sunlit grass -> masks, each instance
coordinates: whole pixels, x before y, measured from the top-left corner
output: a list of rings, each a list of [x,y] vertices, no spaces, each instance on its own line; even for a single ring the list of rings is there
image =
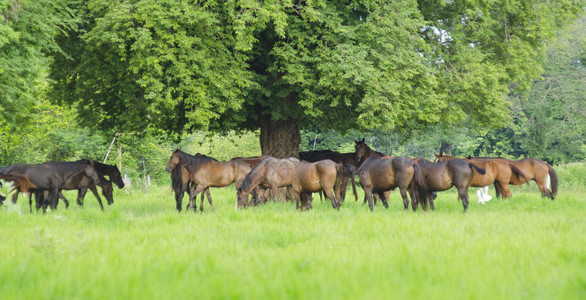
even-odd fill
[[[314,210],[300,213],[292,203],[274,203],[238,211],[234,210],[235,188],[211,189],[216,210],[212,213],[206,199],[203,213],[197,212],[177,213],[171,189],[166,186],[153,187],[147,194],[142,191],[116,191],[114,205],[106,207],[103,214],[92,194],[86,197],[84,209],[73,204],[67,211],[63,206],[45,215],[28,212],[28,204],[22,197],[16,205],[6,205],[0,208],[0,293],[3,299],[39,298],[104,299],[246,298],[253,299],[309,298],[314,299],[365,299],[414,298],[441,299],[468,298],[491,299],[585,299],[586,295],[586,203],[583,187],[562,190],[555,201],[542,199],[533,186],[512,189],[514,197],[508,200],[494,199],[484,205],[477,203],[474,190],[470,190],[471,202],[467,215],[462,213],[462,206],[452,191],[439,194],[434,212],[403,212],[401,199],[397,192],[392,193],[389,210],[377,204],[372,214],[361,201],[355,202],[350,192],[340,211],[333,210],[330,203],[314,196]],[[75,200],[75,193],[69,192],[65,195]]]

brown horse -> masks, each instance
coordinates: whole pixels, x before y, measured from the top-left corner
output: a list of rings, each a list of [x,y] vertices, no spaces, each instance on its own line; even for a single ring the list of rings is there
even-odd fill
[[[381,157],[371,156],[363,162],[357,172],[360,178],[360,184],[365,192],[365,196],[368,200],[370,210],[373,211],[373,193],[378,194],[386,209],[388,207],[387,198],[385,191],[393,190],[398,187],[402,196],[404,205],[404,210],[407,211],[409,203],[407,195],[407,190],[416,189],[416,198],[411,197],[412,210],[416,210],[418,202],[426,202],[427,191],[425,187],[419,166],[411,159],[407,157]]]
[[[474,175],[471,184],[472,187],[482,187],[494,184],[497,191],[501,194],[503,198],[508,198],[513,196],[509,188],[509,183],[512,180],[519,183],[528,183],[528,180],[524,173],[515,166],[503,159],[484,159],[470,158],[465,160],[485,169],[486,173],[483,175],[476,173]],[[435,154],[437,162],[442,162],[454,159],[457,159],[457,157],[445,155],[441,152],[440,154]]]
[[[310,162],[315,162],[323,160],[329,159],[339,164],[343,164],[347,172],[351,171],[353,174],[359,165],[355,158],[355,153],[341,153],[333,151],[327,150],[319,150],[317,151],[313,151],[299,152],[300,160],[304,160]],[[348,183],[351,178],[352,188],[355,198],[355,202],[358,199],[354,177],[355,176],[343,176],[341,181],[340,190],[340,198],[341,202],[344,202]],[[322,195],[320,191],[320,200]]]
[[[413,159],[420,167],[425,185],[428,192],[427,197],[427,202],[424,203],[423,209],[427,211],[428,202],[432,209],[434,209],[433,198],[431,193],[435,191],[443,191],[455,186],[458,191],[458,198],[462,201],[465,213],[469,203],[468,190],[473,178],[475,172],[481,175],[485,174],[486,170],[464,160],[460,159],[454,159],[443,162],[434,163],[423,158],[417,157]],[[411,196],[413,199],[413,192]]]
[[[190,196],[189,207],[195,209],[193,201],[197,194],[204,191],[210,187],[224,187],[236,182],[236,187],[239,188],[242,182],[251,169],[248,164],[238,160],[225,162],[218,162],[217,160],[207,157],[195,157],[176,149],[171,156],[166,168],[167,172],[171,172],[176,166],[181,165],[189,172],[191,179],[191,183],[196,186]],[[212,202],[211,195],[207,193],[208,199],[213,212],[214,209]],[[199,209],[203,212],[203,199]]]
[[[359,166],[367,159],[372,156],[377,157],[382,157],[386,155],[382,153],[372,150],[369,146],[365,144],[365,140],[363,137],[363,139],[359,141],[355,141],[355,160],[358,162]]]
[[[331,200],[332,206],[336,209],[340,208],[339,196],[338,171],[342,166],[330,160],[324,160],[317,162],[312,162],[300,161],[295,158],[279,159],[272,157],[268,157],[255,166],[246,177],[242,185],[238,190],[236,207],[245,206],[248,202],[248,196],[255,187],[262,186],[269,188],[273,191],[273,195],[277,195],[277,188],[282,187],[291,186],[289,191],[298,204],[296,208],[311,210],[311,197],[307,194],[323,190],[327,198]],[[298,205],[301,200],[301,206]]]
[[[558,185],[558,176],[554,169],[546,162],[537,158],[529,158],[518,160],[510,160],[503,158],[523,172],[528,180],[534,180],[537,184],[540,191],[543,197],[549,197],[552,201],[557,193]],[[526,182],[519,182],[517,178],[512,177],[509,184],[520,185]],[[548,184],[548,176],[550,177],[551,185],[551,190]]]

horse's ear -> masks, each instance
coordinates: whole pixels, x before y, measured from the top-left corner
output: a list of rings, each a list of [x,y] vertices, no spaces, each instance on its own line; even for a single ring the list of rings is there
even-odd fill
[[[365,142],[365,138],[364,137],[361,141],[363,144]]]

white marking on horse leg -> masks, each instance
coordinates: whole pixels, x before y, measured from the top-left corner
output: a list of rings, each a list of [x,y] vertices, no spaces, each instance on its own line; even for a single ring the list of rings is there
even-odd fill
[[[551,184],[551,179],[549,174],[547,174],[546,181],[546,186],[547,190],[550,190]]]

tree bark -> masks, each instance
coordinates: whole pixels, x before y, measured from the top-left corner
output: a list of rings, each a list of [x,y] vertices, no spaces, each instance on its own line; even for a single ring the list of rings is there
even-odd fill
[[[272,120],[270,116],[261,116],[259,121],[260,131],[260,142],[262,155],[269,155],[278,158],[283,158],[294,157],[299,158],[300,133],[297,120],[293,119],[281,120]]]
[[[446,141],[442,141],[441,143],[440,152],[441,153],[448,155],[451,155],[452,148],[452,144]]]

